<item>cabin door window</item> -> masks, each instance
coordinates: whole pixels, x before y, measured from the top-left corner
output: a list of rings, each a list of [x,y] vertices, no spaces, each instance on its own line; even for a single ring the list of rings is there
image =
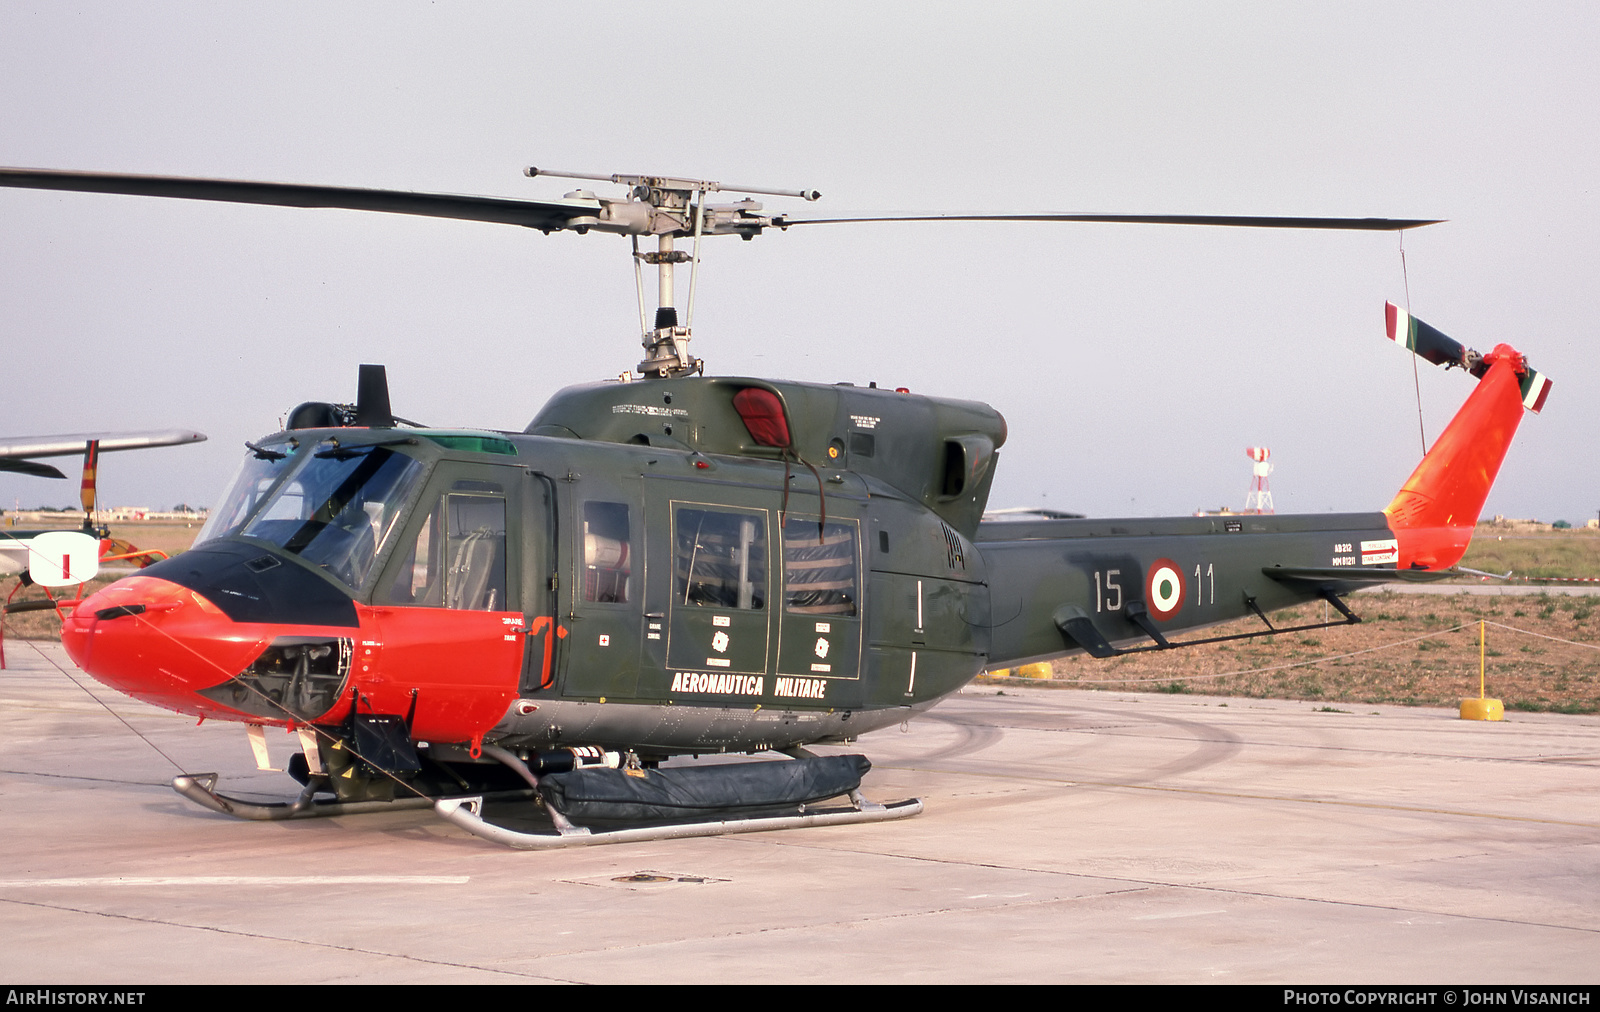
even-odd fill
[[[783,523],[783,609],[777,675],[804,678],[856,679],[859,674],[861,650],[859,522],[853,519],[821,521],[818,516],[788,513]],[[842,698],[835,691],[828,698]]]
[[[668,654],[668,667],[678,671],[726,672],[732,674],[764,674],[768,667],[769,594],[768,511],[672,503],[673,542]]]

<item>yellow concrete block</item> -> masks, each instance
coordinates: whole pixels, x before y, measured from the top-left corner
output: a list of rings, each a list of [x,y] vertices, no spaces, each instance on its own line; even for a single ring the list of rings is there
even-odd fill
[[[1477,698],[1469,698],[1461,700],[1460,707],[1460,718],[1467,720],[1485,720],[1498,721],[1504,719],[1504,708],[1501,700],[1497,699]]]

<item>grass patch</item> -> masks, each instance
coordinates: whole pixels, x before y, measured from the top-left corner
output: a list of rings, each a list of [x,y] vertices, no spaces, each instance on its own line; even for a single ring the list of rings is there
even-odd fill
[[[1461,563],[1465,567],[1496,573],[1511,571],[1517,577],[1600,577],[1600,531],[1579,528],[1565,531],[1508,530],[1498,529],[1490,524],[1480,524],[1475,533],[1473,541]]]
[[[1573,715],[1593,714],[1600,711],[1600,703],[1571,701],[1567,702],[1542,700],[1544,699],[1528,700],[1522,699],[1505,703],[1505,709],[1522,712],[1546,712]]]
[[[1057,684],[1086,688],[1193,693],[1229,697],[1302,699],[1320,706],[1378,703],[1456,707],[1462,698],[1477,697],[1479,668],[1478,619],[1485,600],[1469,595],[1414,595],[1379,592],[1353,595],[1348,601],[1363,623],[1317,630],[1315,647],[1295,635],[1124,656],[1116,666],[1084,656],[1054,661]],[[1549,604],[1549,615],[1530,614],[1500,619],[1508,625],[1558,639],[1540,639],[1491,626],[1486,629],[1487,695],[1506,700],[1508,708],[1537,712],[1600,713],[1600,622],[1580,618],[1589,599],[1557,594],[1531,600]],[[1205,636],[1259,630],[1259,620],[1252,618],[1207,630]],[[1276,671],[1240,671],[1303,661],[1312,663]],[[1128,678],[1129,682],[1107,682],[1108,678]]]

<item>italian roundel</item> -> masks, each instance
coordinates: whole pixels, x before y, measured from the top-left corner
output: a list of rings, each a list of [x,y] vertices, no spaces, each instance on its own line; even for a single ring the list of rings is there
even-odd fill
[[[1156,619],[1169,620],[1180,612],[1185,599],[1185,584],[1177,564],[1168,559],[1163,558],[1155,561],[1149,569],[1146,591],[1146,601],[1148,609]]]

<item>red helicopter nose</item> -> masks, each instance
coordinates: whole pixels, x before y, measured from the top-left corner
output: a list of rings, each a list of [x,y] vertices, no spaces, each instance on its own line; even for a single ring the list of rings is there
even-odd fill
[[[348,594],[313,571],[248,543],[210,542],[111,585],[80,603],[63,625],[63,644],[75,662],[99,681],[138,699],[195,716],[280,726],[341,722],[359,700],[359,712],[403,717],[417,740],[475,743],[502,718],[516,696],[523,664],[524,616],[519,613],[357,605]]]
[[[61,641],[78,666],[104,684],[142,700],[181,712],[204,716],[235,716],[235,712],[198,693],[228,681],[246,668],[267,648],[271,638],[233,622],[212,602],[194,590],[158,577],[135,575],[121,580],[83,600],[64,623]]]

